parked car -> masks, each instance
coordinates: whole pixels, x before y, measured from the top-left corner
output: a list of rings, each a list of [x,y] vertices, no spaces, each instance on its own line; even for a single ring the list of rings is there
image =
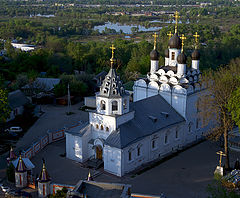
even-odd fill
[[[5,130],[5,132],[14,132],[15,133],[22,132],[22,128],[18,126],[12,126],[14,127],[10,127],[10,128]]]
[[[5,191],[5,193],[11,190],[9,187],[3,186],[1,188],[4,193]]]

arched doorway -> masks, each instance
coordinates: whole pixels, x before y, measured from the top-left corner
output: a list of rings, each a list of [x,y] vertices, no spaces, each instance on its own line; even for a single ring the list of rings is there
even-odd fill
[[[96,159],[102,160],[103,149],[102,148],[100,145],[97,145],[96,148]]]

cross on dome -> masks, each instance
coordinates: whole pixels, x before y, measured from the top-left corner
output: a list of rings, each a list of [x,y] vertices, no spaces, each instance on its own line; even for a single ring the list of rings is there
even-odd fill
[[[174,16],[175,20],[175,33],[177,33],[178,19],[180,18],[179,13],[180,12],[176,11]]]
[[[156,50],[157,38],[158,36],[156,32],[153,34],[154,40],[154,50]]]
[[[112,56],[110,60],[111,64],[111,67],[113,67],[113,63],[117,60],[114,58],[115,51],[113,50],[117,49],[113,46],[115,45],[113,43],[112,46],[109,48],[112,49]]]
[[[184,40],[188,39],[184,36],[184,34],[182,34],[182,36],[180,38],[182,41],[182,47],[181,52],[183,52]]]
[[[171,31],[168,33],[167,32],[167,36],[169,37],[169,41],[173,35]]]
[[[198,35],[197,31],[193,36],[195,39],[195,49],[197,49],[199,43],[199,39],[200,35]]]

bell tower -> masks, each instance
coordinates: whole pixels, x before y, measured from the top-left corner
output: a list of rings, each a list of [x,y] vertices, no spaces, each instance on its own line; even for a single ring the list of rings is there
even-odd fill
[[[102,84],[100,88],[100,92],[96,94],[96,99],[97,113],[105,115],[121,115],[129,112],[129,95],[125,90],[122,82],[120,79],[119,75],[117,75],[116,68],[115,49],[116,49],[113,44],[110,48],[112,51],[112,56],[110,60],[111,66],[111,67]]]

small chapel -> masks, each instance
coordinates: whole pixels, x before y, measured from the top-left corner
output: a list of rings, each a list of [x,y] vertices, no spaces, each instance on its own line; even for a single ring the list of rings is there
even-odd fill
[[[183,35],[179,36],[177,28],[178,12],[175,12],[176,21],[174,34],[168,33],[169,37],[168,48],[165,52],[165,64],[159,67],[159,54],[156,47],[157,43],[157,34],[154,34],[154,48],[150,54],[151,64],[150,71],[145,78],[135,81],[133,88],[133,102],[130,102],[130,94],[125,90],[122,82],[116,70],[117,64],[115,57],[115,47],[112,46],[111,68],[103,81],[99,92],[96,93],[96,111],[89,112],[89,122],[84,125],[70,129],[66,133],[66,154],[67,158],[83,163],[89,160],[97,160],[103,162],[104,170],[114,175],[121,176],[138,168],[141,166],[154,160],[160,159],[172,153],[182,149],[195,142],[201,140],[206,129],[201,127],[201,121],[198,117],[199,108],[197,104],[199,94],[203,94],[204,90],[199,82],[201,75],[199,67],[200,54],[198,50],[198,41],[199,35],[195,33],[195,48],[192,54],[192,63],[190,67],[186,65],[187,58],[184,52],[184,40],[187,38]]]

